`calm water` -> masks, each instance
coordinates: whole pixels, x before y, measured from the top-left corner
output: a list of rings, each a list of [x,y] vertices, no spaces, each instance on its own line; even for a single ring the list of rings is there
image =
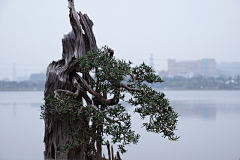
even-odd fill
[[[142,122],[136,113],[132,115],[133,129],[141,135],[140,142],[136,145],[127,146],[128,152],[122,156],[124,160],[131,160],[135,159],[140,160],[207,160],[239,160],[240,156],[240,91],[164,91],[169,99],[171,104],[180,115],[176,133],[181,137],[179,141],[175,142],[164,139],[161,135],[147,132],[141,126]],[[39,119],[40,111],[40,106],[43,102],[43,92],[0,92],[0,160],[43,160],[43,152],[44,148],[43,143],[44,126],[43,121]],[[133,110],[129,105],[128,110]]]

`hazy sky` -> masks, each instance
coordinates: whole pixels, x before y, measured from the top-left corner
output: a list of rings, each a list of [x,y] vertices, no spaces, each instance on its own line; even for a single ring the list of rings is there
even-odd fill
[[[131,60],[134,64],[138,64],[143,61],[148,61],[152,53],[155,59],[154,63],[157,70],[167,69],[167,59],[172,58],[179,60],[196,60],[204,58],[215,58],[216,62],[228,61],[240,61],[240,0],[84,0],[75,0],[76,10],[88,14],[94,23],[94,31],[97,41],[99,47],[107,45],[115,50],[115,56],[122,59]],[[0,0],[0,79],[7,77],[11,79],[13,74],[13,64],[16,63],[16,75],[21,76],[28,75],[33,72],[39,72],[44,70],[51,61],[60,59],[62,51],[61,42],[62,36],[72,30],[69,22],[68,13],[67,0]]]

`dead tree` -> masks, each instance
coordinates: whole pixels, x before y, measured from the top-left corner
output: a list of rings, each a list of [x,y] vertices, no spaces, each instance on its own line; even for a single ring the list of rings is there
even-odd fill
[[[62,42],[63,51],[62,55],[62,59],[50,63],[47,69],[45,88],[44,95],[46,97],[51,94],[52,95],[58,90],[66,90],[73,93],[80,92],[84,94],[78,94],[75,98],[81,100],[85,95],[85,91],[81,88],[77,89],[74,85],[73,79],[79,79],[79,75],[75,73],[79,71],[79,62],[75,62],[76,58],[82,57],[84,55],[90,50],[96,51],[97,47],[95,38],[94,34],[92,30],[93,24],[92,20],[85,14],[75,12],[74,1],[72,0],[68,0],[69,14],[70,22],[72,27],[72,31],[68,34],[63,37]],[[82,145],[68,152],[63,154],[57,153],[57,148],[71,141],[71,137],[65,136],[60,132],[68,128],[68,121],[63,122],[58,120],[55,115],[50,118],[45,119],[45,136],[44,134],[45,150],[44,155],[45,159],[61,159],[82,160],[86,159],[85,151],[87,150],[86,145]],[[76,120],[75,123],[84,126],[88,125],[87,120]],[[82,77],[85,81],[83,82],[89,83],[89,74],[85,73]],[[91,103],[89,99],[89,103]]]
[[[51,62],[47,69],[44,95],[45,99],[45,104],[42,108],[42,117],[45,121],[45,136],[44,134],[45,149],[44,156],[45,160],[50,160],[54,159],[59,160],[99,160],[106,159],[102,155],[102,145],[107,145],[109,159],[116,160],[121,160],[119,152],[114,156],[113,151],[113,147],[110,152],[110,145],[108,141],[104,141],[103,134],[112,136],[112,143],[120,143],[117,149],[123,153],[126,152],[125,147],[131,143],[137,143],[140,136],[131,130],[131,116],[119,102],[120,100],[124,100],[124,94],[128,93],[133,97],[126,101],[131,105],[136,107],[134,112],[140,114],[141,118],[149,117],[149,123],[142,123],[148,132],[162,133],[163,137],[167,137],[171,140],[176,140],[180,137],[175,137],[176,124],[178,115],[175,113],[164,93],[158,92],[145,84],[148,83],[161,83],[163,81],[155,72],[151,67],[143,63],[137,67],[132,67],[131,62],[115,59],[113,50],[106,47],[102,50],[97,47],[95,37],[92,30],[93,23],[86,14],[80,12],[76,12],[74,6],[74,0],[68,0],[69,14],[70,23],[73,30],[62,39],[63,52],[60,60]],[[90,71],[94,71],[95,77],[90,76]],[[113,95],[108,99],[107,94]],[[130,80],[125,82],[126,78]]]

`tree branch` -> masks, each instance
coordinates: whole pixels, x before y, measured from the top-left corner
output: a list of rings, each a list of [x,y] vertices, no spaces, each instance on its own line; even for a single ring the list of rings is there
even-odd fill
[[[113,57],[114,53],[114,50],[110,48],[106,48],[108,49],[105,49],[103,54],[100,56],[103,57],[108,53],[110,53],[110,57]]]
[[[85,49],[85,44],[83,40],[83,34],[80,21],[79,22],[79,17],[76,11],[75,12],[74,1],[72,0],[68,0],[68,6],[70,11],[69,12],[70,22],[75,35],[75,42],[74,51],[74,55],[76,58],[81,57],[82,57],[82,55],[86,52]]]
[[[137,88],[132,88],[128,86],[131,86],[136,84],[136,77],[131,74],[129,75],[132,77],[133,81],[132,83],[124,84],[125,83],[120,83],[120,87],[122,87],[128,90],[132,91],[136,91],[140,92],[141,90]]]
[[[77,91],[74,93],[70,91],[61,89],[58,89],[54,91],[54,97],[56,98],[60,97],[59,96],[58,92],[64,92],[69,95],[74,96],[72,97],[77,98],[79,94],[79,90],[75,90]]]
[[[133,81],[134,82],[126,84],[128,86],[135,85],[136,83],[136,77],[135,77],[131,74],[129,75],[132,77]]]
[[[85,90],[84,92],[84,90],[79,84],[75,77],[72,77],[72,82],[74,86],[78,91],[79,89],[79,91],[82,96],[86,101],[87,105],[93,104],[92,103],[92,101],[88,95],[87,94]],[[78,77],[76,78],[82,78],[77,74],[74,75]]]
[[[79,76],[79,78],[81,82],[84,86],[85,89],[91,94],[95,96],[94,98],[94,102],[95,100],[98,104],[103,105],[116,105],[119,101],[119,99],[114,95],[115,96],[111,99],[106,99],[99,93],[93,90],[83,78]]]
[[[120,86],[128,90],[132,91],[136,91],[140,92],[141,90],[137,88],[132,88],[123,83],[120,83]]]

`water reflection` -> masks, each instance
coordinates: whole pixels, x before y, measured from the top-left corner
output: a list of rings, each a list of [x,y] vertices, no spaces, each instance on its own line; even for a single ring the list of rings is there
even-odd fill
[[[12,108],[14,118],[15,116],[16,118],[17,110],[16,112],[17,108],[17,107],[21,107],[25,106],[25,108],[29,106],[33,108],[35,108],[39,110],[40,110],[40,106],[44,105],[42,104],[44,103],[21,103],[17,102],[19,103],[13,102],[15,103],[0,103],[0,107]]]
[[[240,114],[240,104],[236,103],[229,103],[231,104],[225,103],[219,103],[219,104],[212,101],[186,101],[172,100],[174,101],[170,101],[171,106],[173,107],[175,111],[181,115],[183,117],[191,117],[209,119],[213,119],[216,117],[217,113],[230,114]],[[15,117],[16,113],[16,106],[29,106],[35,108],[41,108],[39,107],[43,105],[43,103],[17,103],[13,102],[15,103],[0,103],[1,108],[2,107],[12,107],[13,109],[13,114]],[[121,103],[128,108],[133,108],[127,102]]]
[[[141,128],[142,122],[137,114],[132,114],[132,129],[141,135],[140,143],[127,148],[129,150],[123,157],[124,160],[133,159],[143,160],[148,159],[159,159],[159,154],[162,159],[172,160],[179,159],[183,160],[188,159],[200,160],[205,159],[216,159],[220,160],[231,159],[238,159],[240,155],[239,153],[240,147],[239,148],[240,140],[239,136],[240,130],[240,92],[222,91],[224,92],[215,91],[197,92],[189,91],[168,91],[167,95],[173,108],[181,115],[179,118],[177,135],[182,136],[178,142],[171,142],[157,134],[146,132],[144,128]],[[16,159],[33,160],[42,160],[44,147],[43,143],[44,129],[44,124],[40,117],[40,107],[43,103],[43,92],[0,92],[0,159],[9,160]],[[132,113],[134,108],[125,102],[123,105]]]
[[[23,106],[30,105],[32,107],[40,107],[40,106],[44,104],[42,103],[20,103],[16,102],[18,103],[15,102],[13,103],[0,103],[0,106],[7,107],[12,107],[10,106],[16,107],[16,105],[19,106],[19,105]]]
[[[180,117],[188,117],[201,118],[209,120],[214,120],[216,116],[218,113],[229,114],[240,114],[240,104],[234,103],[229,103],[231,104],[225,103],[216,103],[213,101],[180,101],[176,100],[174,101],[170,101],[171,106],[173,106],[174,110],[182,116]]]
[[[43,120],[40,119],[40,105],[42,105],[42,93],[34,92],[31,93],[27,92],[5,92],[7,93],[0,92],[0,153],[0,159],[7,160],[19,159],[30,160],[34,159],[35,160],[43,160],[43,152],[44,148],[43,144],[44,126]],[[14,151],[14,154],[11,152]]]

